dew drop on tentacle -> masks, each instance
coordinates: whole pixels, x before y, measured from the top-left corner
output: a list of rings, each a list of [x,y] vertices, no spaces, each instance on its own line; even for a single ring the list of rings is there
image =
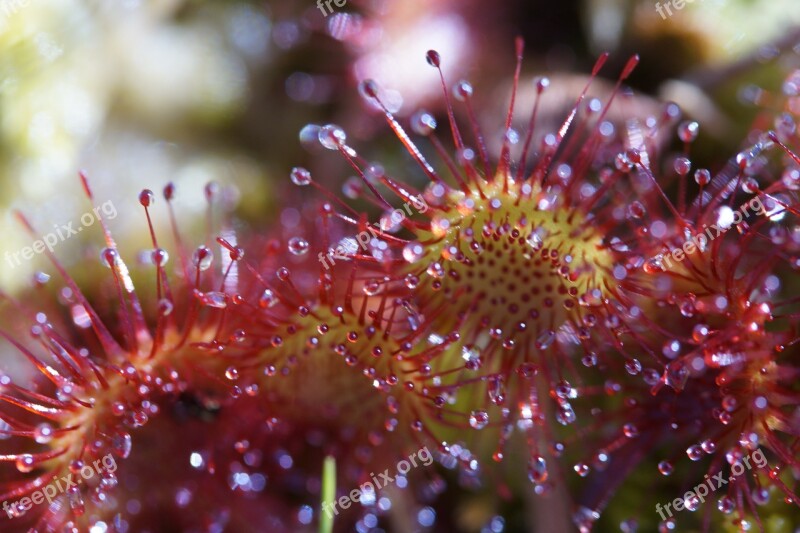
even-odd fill
[[[18,456],[15,462],[16,467],[19,472],[24,473],[29,473],[35,468],[36,464],[35,458],[30,454],[23,454]]]
[[[714,441],[710,439],[706,439],[702,441],[700,445],[703,451],[707,454],[713,454],[716,449],[716,445]]]
[[[721,512],[726,515],[730,514],[734,511],[735,507],[735,503],[733,499],[726,495],[719,498],[717,502],[717,509]]]
[[[208,247],[201,245],[194,251],[192,257],[192,261],[195,266],[198,270],[203,271],[207,270],[210,268],[213,261],[213,253]]]
[[[200,302],[205,306],[214,308],[223,309],[227,307],[228,296],[225,293],[217,291],[212,291],[204,293],[195,290],[195,294]]]
[[[633,358],[635,359],[630,359],[625,362],[625,368],[628,373],[635,376],[641,372],[642,368],[641,362],[637,359]]]
[[[673,361],[665,367],[663,379],[666,384],[678,392],[682,391],[689,377],[689,370],[683,362],[679,361]]]
[[[330,150],[337,150],[345,144],[347,137],[345,132],[340,126],[333,124],[329,124],[324,126],[319,130],[318,137],[320,144],[324,147]]]
[[[709,170],[702,168],[696,170],[694,174],[694,178],[696,183],[701,186],[707,185],[711,180],[711,175]]]
[[[581,506],[573,515],[573,522],[578,528],[581,533],[590,533],[595,523],[600,517],[600,512]]]
[[[628,210],[628,218],[632,220],[640,220],[645,215],[646,211],[645,207],[640,201],[636,200],[629,205]]]
[[[298,186],[306,186],[310,184],[312,180],[311,177],[311,173],[307,169],[300,167],[296,167],[291,170],[290,176],[292,183]]]
[[[426,59],[429,65],[434,67],[439,68],[441,64],[441,59],[440,55],[437,51],[433,50],[429,50],[426,54]]]
[[[80,517],[85,513],[85,503],[82,495],[78,487],[71,487],[67,489],[67,495],[69,506],[75,516]]]
[[[418,135],[423,136],[429,136],[434,132],[437,126],[436,120],[431,113],[421,110],[412,115],[410,122],[412,131]]]
[[[559,400],[556,410],[556,421],[560,424],[565,426],[571,424],[575,422],[577,418],[575,413],[571,405],[568,401],[564,400]]]
[[[307,253],[310,247],[309,242],[299,237],[291,237],[288,242],[288,249],[291,254],[296,255],[303,255]]]
[[[690,143],[695,141],[699,133],[699,124],[694,121],[683,121],[678,127],[678,135],[681,140],[686,143]]]
[[[685,499],[684,502],[685,508],[691,512],[695,512],[699,509],[701,502],[697,495],[692,494],[690,497]]]
[[[54,434],[54,430],[51,424],[45,422],[45,423],[40,424],[34,428],[34,439],[37,443],[41,444],[45,444],[50,442],[53,438]]]
[[[147,189],[143,189],[140,193],[138,198],[141,205],[145,207],[148,207],[154,204],[155,200],[155,195],[151,190]]]
[[[545,458],[538,454],[533,454],[528,463],[528,474],[530,481],[536,484],[544,483],[548,479],[549,475],[547,464]]]
[[[488,424],[489,420],[489,416],[487,412],[482,410],[471,411],[469,418],[469,423],[472,428],[477,429],[483,429]]]
[[[107,247],[101,250],[100,255],[100,259],[102,264],[108,268],[114,268],[118,266],[119,260],[119,255],[116,249]]]
[[[132,449],[132,438],[130,434],[126,432],[120,431],[113,435],[111,444],[113,452],[119,457],[123,459],[128,458]]]
[[[424,255],[424,249],[423,245],[417,242],[412,241],[405,245],[403,249],[403,258],[409,263],[414,263],[420,260]]]
[[[703,448],[699,445],[693,445],[686,449],[686,453],[690,460],[697,461],[701,459],[703,455]]]
[[[162,298],[158,303],[158,312],[160,316],[164,317],[168,316],[173,312],[174,306],[172,302],[166,298]]]
[[[581,477],[586,477],[590,471],[590,467],[586,463],[580,462],[573,465],[573,470]]]
[[[675,359],[679,354],[681,347],[680,342],[676,339],[672,339],[665,342],[662,347],[662,354],[666,357],[670,359]]]
[[[376,279],[371,279],[366,281],[362,289],[363,293],[368,296],[373,296],[377,294],[381,291],[382,286],[380,281]]]
[[[540,334],[536,341],[535,346],[539,350],[545,350],[549,348],[552,344],[556,337],[554,330],[547,330]]]
[[[623,427],[623,433],[627,438],[631,439],[635,438],[639,436],[639,431],[635,424],[630,423],[626,423]]]
[[[708,336],[710,334],[710,330],[709,326],[703,323],[699,323],[694,326],[692,332],[692,336],[693,340],[699,344],[703,342]]]
[[[453,86],[452,91],[454,96],[457,101],[464,102],[472,96],[473,92],[473,87],[469,82],[465,80],[461,80]]]
[[[404,277],[404,283],[407,288],[412,290],[417,288],[420,282],[419,277],[413,274],[409,273]]]
[[[229,380],[234,381],[239,379],[239,371],[235,366],[231,366],[226,369],[225,374],[226,378]]]
[[[264,289],[259,297],[258,304],[262,309],[266,309],[274,306],[278,304],[279,300],[277,296],[272,289]]]
[[[502,376],[490,379],[488,387],[488,397],[491,403],[499,406],[504,404],[506,399],[506,388]]]

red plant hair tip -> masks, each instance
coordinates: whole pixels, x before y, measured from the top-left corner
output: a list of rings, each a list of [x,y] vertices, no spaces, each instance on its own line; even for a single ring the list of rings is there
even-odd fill
[[[631,75],[633,71],[639,63],[640,59],[639,55],[634,55],[629,58],[620,76],[620,81],[624,81]]]
[[[602,68],[605,64],[610,56],[610,52],[604,52],[600,54],[595,62],[591,72],[592,77],[596,77],[599,73]]]
[[[500,157],[501,164],[498,169],[498,173],[505,175],[504,192],[508,192],[508,184],[511,161],[510,150],[511,145],[509,131],[511,127],[520,75],[522,66],[524,45],[524,40],[519,36],[515,39],[516,55],[516,66],[513,80],[511,97],[505,123],[505,129],[506,135],[504,136],[503,145]]]

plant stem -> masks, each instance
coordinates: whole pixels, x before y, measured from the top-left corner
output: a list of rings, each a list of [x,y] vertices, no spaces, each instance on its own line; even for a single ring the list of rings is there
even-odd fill
[[[330,504],[335,501],[336,483],[336,463],[334,457],[328,455],[323,462],[321,498],[320,523],[319,528],[319,533],[332,533],[334,520],[331,511],[325,512],[325,504]]]

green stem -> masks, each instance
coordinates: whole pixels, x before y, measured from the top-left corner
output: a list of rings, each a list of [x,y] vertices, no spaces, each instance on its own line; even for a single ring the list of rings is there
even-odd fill
[[[336,489],[336,465],[335,458],[331,456],[327,456],[324,461],[322,476],[321,503],[319,533],[332,533],[334,520],[331,507],[326,512],[326,503],[330,506],[334,505]]]

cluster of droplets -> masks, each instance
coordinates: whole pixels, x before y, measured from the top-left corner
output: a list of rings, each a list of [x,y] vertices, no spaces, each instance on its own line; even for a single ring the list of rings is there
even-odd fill
[[[773,130],[754,134],[750,145],[717,171],[696,166],[689,151],[701,134],[698,122],[682,119],[678,105],[666,104],[661,116],[633,117],[622,126],[605,119],[609,104],[581,96],[558,133],[544,134],[532,167],[526,159],[533,130],[519,149],[524,156],[516,162],[509,155],[525,136],[510,128],[515,89],[496,170],[490,170],[484,141],[471,107],[474,88],[468,81],[457,82],[445,96],[455,151],[451,158],[437,136],[437,118],[423,109],[410,118],[410,130],[432,144],[453,180],[448,180],[426,158],[381,99],[376,82],[362,83],[361,94],[382,115],[430,181],[421,193],[430,209],[403,227],[412,234],[404,239],[379,231],[375,239],[384,249],[350,247],[344,255],[367,268],[377,268],[388,282],[403,282],[422,321],[415,321],[413,330],[427,330],[431,339],[459,335],[442,354],[425,365],[453,400],[458,393],[471,430],[501,441],[493,459],[503,460],[503,444],[518,427],[529,443],[528,474],[538,494],[547,494],[553,466],[571,448],[550,436],[548,418],[569,428],[580,416],[574,402],[586,393],[624,399],[603,415],[620,424],[613,440],[599,443],[588,457],[571,463],[573,472],[596,483],[622,453],[675,434],[691,462],[730,456],[749,448],[729,435],[742,427],[748,435],[768,431],[761,439],[787,465],[797,466],[794,452],[775,440],[776,388],[783,386],[786,375],[770,366],[793,340],[793,326],[773,335],[767,331],[776,307],[791,303],[777,300],[784,283],[780,278],[783,267],[799,268],[797,229],[786,225],[800,178],[800,161],[790,147],[799,144],[793,110],[776,117]],[[348,199],[371,194],[387,211],[391,205],[381,192],[386,188],[403,200],[415,193],[411,184],[396,182],[381,165],[360,160],[341,127],[308,125],[300,135],[342,155],[358,174],[344,188]],[[730,494],[718,498],[718,507],[726,516],[736,510],[742,528],[746,511],[735,491],[743,490],[758,505],[767,499],[763,485],[751,490],[745,479]],[[591,530],[608,498],[594,491],[572,518],[582,531]],[[466,106],[477,148],[470,147],[456,124],[450,98]],[[662,162],[653,147],[662,144],[666,132],[675,131],[684,150]],[[560,365],[574,353],[589,371],[566,377]],[[677,457],[658,461],[658,471],[667,477],[679,469]],[[291,181],[301,186],[312,182],[307,170],[294,168]],[[797,101],[800,83],[786,82],[785,97]],[[771,177],[776,154],[783,155],[778,181]],[[550,283],[563,292],[563,300],[543,293]],[[429,51],[426,61],[438,70],[442,57]],[[659,525],[662,532],[676,528],[676,519],[668,518]],[[539,97],[550,83],[541,78],[534,84]],[[762,392],[744,391],[746,383],[755,379]],[[636,531],[637,521],[632,519],[621,524],[624,531]],[[685,508],[697,511],[702,501],[687,499]],[[589,410],[595,417],[603,414],[605,402]],[[625,79],[637,62],[631,59],[619,81]],[[670,182],[676,182],[674,202],[666,192]],[[758,264],[759,255],[766,252],[770,259]],[[736,211],[749,203],[750,214]],[[564,141],[571,128],[576,139]],[[764,241],[776,246],[771,255]]]
[[[797,466],[797,457],[790,444],[792,433],[772,419],[786,415],[776,398],[785,387],[789,360],[783,353],[796,337],[793,312],[782,316],[787,322],[771,327],[778,309],[790,303],[781,292],[781,272],[796,268],[789,259],[800,246],[797,240],[786,239],[787,214],[796,212],[789,178],[764,186],[775,160],[769,153],[785,153],[781,165],[789,165],[783,176],[798,164],[797,157],[787,146],[798,142],[790,118],[784,115],[775,122],[782,129],[759,134],[757,142],[734,157],[715,177],[706,169],[695,169],[694,178],[699,191],[695,200],[689,203],[685,179],[694,167],[687,155],[676,157],[673,170],[680,181],[678,205],[667,204],[675,218],[664,217],[649,224],[649,233],[658,239],[649,259],[640,262],[661,302],[656,307],[640,298],[634,299],[657,333],[644,333],[645,337],[665,339],[649,345],[661,363],[664,374],[628,360],[624,368],[631,376],[641,375],[655,398],[641,403],[636,400],[646,388],[624,387],[629,396],[624,409],[613,413],[625,438],[641,440],[643,434],[659,441],[670,439],[685,446],[685,458],[692,462],[706,461],[709,469],[705,478],[733,471],[725,494],[715,498],[718,511],[745,532],[773,492],[782,492],[787,503],[797,503],[790,485],[778,478],[783,466]],[[735,472],[743,458],[757,452],[779,464],[775,470],[758,463],[749,473]],[[682,468],[679,456],[657,462],[658,473],[669,477]],[[679,127],[678,136],[687,146],[697,138],[697,124],[684,122]],[[674,250],[703,232],[703,239],[676,261]],[[697,512],[704,500],[693,495],[684,499],[684,508]],[[661,517],[659,531],[672,531],[677,527],[678,519]],[[629,172],[642,163],[639,154],[628,154]],[[649,211],[636,206],[635,219],[647,222]],[[590,516],[584,513],[576,522],[591,530]],[[783,407],[796,406],[798,398],[790,392]],[[781,252],[771,255],[764,246],[765,241]],[[660,390],[665,385],[673,390],[675,400]],[[617,448],[616,442],[600,442],[603,447]],[[736,226],[736,234],[724,235]],[[667,243],[666,253],[657,249]],[[672,262],[663,258],[672,252]]]
[[[236,235],[224,229],[218,239],[221,257],[217,264],[210,244],[204,244],[186,253],[171,205],[176,190],[171,184],[163,189],[180,258],[174,268],[182,270],[176,278],[168,269],[170,254],[159,245],[150,212],[156,202],[154,192],[144,189],[137,199],[145,210],[153,247],[138,254],[140,267],[155,270],[153,289],[157,295],[151,308],[145,309],[134,286],[133,278],[104,221],[100,222],[107,246],[99,252],[100,264],[109,269],[120,304],[119,328],[100,317],[90,300],[98,295],[82,291],[53,254],[49,256],[64,285],[58,292],[58,303],[67,308],[69,320],[52,322],[48,317],[62,314],[46,310],[47,301],[31,318],[30,337],[35,346],[29,347],[5,331],[0,332],[41,374],[44,385],[38,381],[27,387],[18,386],[7,376],[1,376],[6,394],[1,417],[6,435],[30,436],[30,451],[4,455],[13,461],[20,476],[3,496],[14,501],[41,485],[71,478],[77,482],[55,495],[65,500],[64,513],[53,507],[31,511],[16,503],[11,508],[15,516],[45,528],[101,525],[119,504],[110,492],[120,484],[115,472],[132,454],[134,435],[183,395],[194,395],[218,405],[242,395],[242,388],[232,383],[240,371],[221,354],[247,352],[247,333],[239,311],[244,301],[231,274],[244,257],[244,248],[231,244]],[[45,290],[56,282],[50,275],[39,271],[34,277],[36,289]],[[210,210],[222,195],[219,187],[212,183],[204,189]],[[4,298],[9,308],[15,309],[24,321],[29,311],[10,298]],[[223,326],[218,317],[221,312],[231,313],[231,323]],[[88,198],[94,199],[87,179],[80,175]],[[83,331],[90,328],[96,337],[87,342]],[[95,480],[84,482],[90,469],[95,471]],[[243,390],[250,395],[259,389],[251,384]],[[33,233],[32,225],[20,214],[21,222]],[[209,350],[220,358],[208,358]],[[41,422],[22,422],[38,418]],[[114,521],[123,520],[118,513]]]

